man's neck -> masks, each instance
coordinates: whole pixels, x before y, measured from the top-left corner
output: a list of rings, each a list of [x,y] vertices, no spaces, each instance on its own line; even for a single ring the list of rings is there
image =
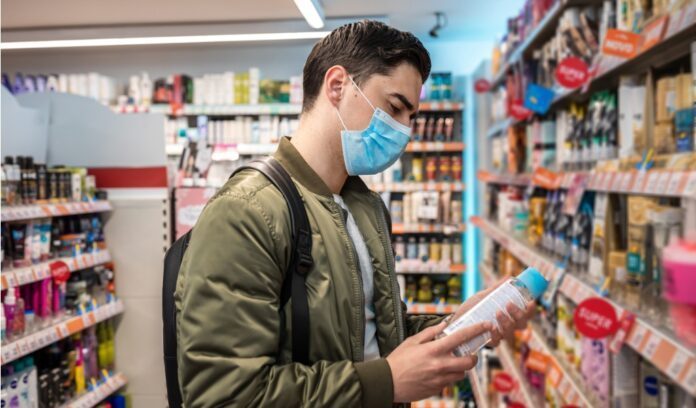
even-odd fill
[[[324,182],[334,194],[339,194],[348,176],[343,160],[340,139],[337,134],[337,129],[322,126],[326,118],[315,117],[320,113],[313,112],[302,117],[299,127],[292,137],[291,142],[306,162]]]

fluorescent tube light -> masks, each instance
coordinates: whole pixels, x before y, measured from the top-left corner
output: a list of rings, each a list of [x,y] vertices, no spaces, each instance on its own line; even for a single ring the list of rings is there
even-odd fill
[[[297,7],[307,22],[312,28],[319,29],[324,27],[324,14],[323,9],[319,3],[319,0],[294,0]]]
[[[61,48],[94,47],[127,46],[152,45],[196,44],[213,43],[224,43],[270,41],[280,41],[314,39],[319,39],[328,35],[330,31],[318,31],[314,32],[257,33],[251,34],[202,35],[180,36],[148,37],[85,39],[63,40],[28,41],[4,42],[0,43],[0,50],[16,50]]]

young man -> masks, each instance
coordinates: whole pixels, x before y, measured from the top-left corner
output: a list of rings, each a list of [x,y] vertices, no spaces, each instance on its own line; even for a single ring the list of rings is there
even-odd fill
[[[467,340],[493,328],[489,324],[478,325],[436,340],[446,324],[438,316],[407,316],[399,297],[389,233],[381,198],[367,188],[357,175],[379,173],[399,158],[409,139],[409,121],[417,112],[421,86],[428,77],[431,65],[427,51],[416,37],[372,20],[341,26],[315,45],[304,66],[304,102],[299,129],[291,139],[282,140],[275,157],[293,178],[303,199],[312,229],[314,266],[305,277],[310,315],[309,351],[311,366],[291,362],[290,305],[286,306],[286,323],[281,325],[278,309],[281,287],[289,259],[291,233],[289,211],[281,194],[262,174],[248,169],[231,179],[208,204],[195,227],[181,268],[176,291],[179,355],[179,379],[186,408],[227,406],[388,407],[397,402],[409,402],[436,394],[445,386],[463,378],[476,362],[476,356],[455,357],[451,350]],[[500,330],[492,330],[494,343],[525,321],[529,312],[508,306],[511,318],[499,315]],[[458,313],[464,313],[486,293],[481,293],[465,303]]]

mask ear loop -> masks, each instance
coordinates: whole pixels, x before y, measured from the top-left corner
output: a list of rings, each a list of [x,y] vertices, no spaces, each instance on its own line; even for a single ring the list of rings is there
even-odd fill
[[[337,107],[335,107],[335,110],[340,121],[344,129],[344,130],[348,131],[348,129],[345,124],[339,112]]]
[[[349,78],[355,87],[362,96],[367,102],[373,110],[374,111],[376,111],[376,109],[372,103],[370,101],[364,94],[360,88],[356,83],[352,77],[352,76],[349,75]]]

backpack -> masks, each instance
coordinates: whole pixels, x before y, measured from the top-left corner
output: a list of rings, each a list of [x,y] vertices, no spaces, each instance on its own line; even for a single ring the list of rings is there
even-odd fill
[[[312,242],[310,225],[302,199],[295,185],[287,172],[277,160],[269,156],[249,163],[236,170],[230,178],[242,170],[250,168],[261,172],[283,195],[288,206],[290,214],[292,237],[292,254],[282,285],[279,308],[281,327],[281,342],[285,327],[284,307],[292,296],[292,361],[309,365],[309,313],[305,277],[314,263],[311,254]],[[164,266],[162,301],[164,358],[167,395],[170,408],[178,408],[182,406],[182,400],[178,379],[176,310],[174,296],[179,269],[190,239],[191,230],[174,242],[165,255]]]

